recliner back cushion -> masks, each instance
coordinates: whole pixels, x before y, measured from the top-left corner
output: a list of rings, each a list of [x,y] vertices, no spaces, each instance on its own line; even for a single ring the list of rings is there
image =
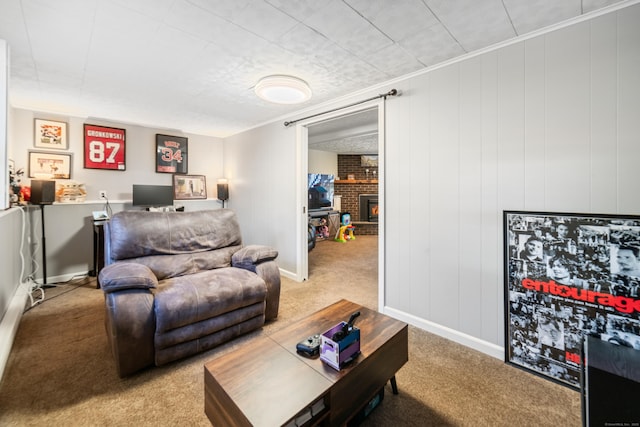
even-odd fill
[[[208,270],[212,270],[231,266],[232,255],[242,248],[238,245],[209,251],[183,254],[169,255],[155,255],[128,259],[127,262],[132,262],[145,265],[149,267],[158,280],[162,280]]]
[[[113,261],[158,255],[189,254],[242,245],[240,228],[235,213],[227,209],[219,209],[190,212],[166,212],[124,211],[116,213],[109,222],[110,250],[110,257]]]

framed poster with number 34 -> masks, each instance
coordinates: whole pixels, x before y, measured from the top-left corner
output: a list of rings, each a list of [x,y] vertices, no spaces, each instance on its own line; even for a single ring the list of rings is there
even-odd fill
[[[103,169],[124,171],[126,169],[125,154],[125,149],[126,131],[123,129],[101,126],[88,124],[84,124],[84,168],[89,169]]]
[[[156,134],[156,172],[161,173],[184,174],[188,174],[188,138],[184,137]]]

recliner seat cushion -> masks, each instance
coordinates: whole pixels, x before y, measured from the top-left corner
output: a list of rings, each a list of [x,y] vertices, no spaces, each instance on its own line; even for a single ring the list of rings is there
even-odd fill
[[[212,270],[165,280],[160,282],[155,292],[154,308],[156,317],[156,335],[161,334],[165,332],[225,314],[231,311],[257,303],[264,303],[266,296],[266,285],[263,279],[249,271],[238,268],[230,267],[221,269]]]

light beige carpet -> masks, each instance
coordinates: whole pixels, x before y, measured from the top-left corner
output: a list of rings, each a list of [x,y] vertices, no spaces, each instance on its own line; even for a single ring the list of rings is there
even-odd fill
[[[106,339],[103,323],[103,296],[93,281],[61,285],[47,291],[47,301],[24,313],[0,388],[0,426],[126,426],[130,425],[159,426],[210,426],[204,411],[203,365],[207,361],[257,336],[270,333],[341,298],[345,298],[377,310],[377,237],[360,236],[348,243],[320,242],[310,254],[310,280],[304,283],[283,279],[279,318],[262,329],[210,351],[164,367],[148,369],[124,380],[117,376]],[[411,326],[409,332],[409,362],[396,374],[400,395],[394,396],[387,385],[382,403],[362,425],[371,426],[581,426],[579,393],[515,368],[503,362]]]

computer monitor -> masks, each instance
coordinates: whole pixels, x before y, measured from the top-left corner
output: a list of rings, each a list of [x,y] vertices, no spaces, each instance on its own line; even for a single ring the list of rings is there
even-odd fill
[[[140,185],[134,184],[132,192],[132,206],[151,207],[159,207],[172,206],[174,202],[173,197],[173,186],[153,185]]]

